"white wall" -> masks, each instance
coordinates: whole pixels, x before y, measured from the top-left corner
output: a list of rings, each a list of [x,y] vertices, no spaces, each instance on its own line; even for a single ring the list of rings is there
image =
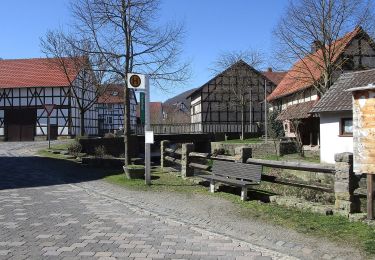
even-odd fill
[[[352,112],[332,112],[328,113],[320,113],[320,158],[321,162],[328,163],[334,163],[334,156],[336,153],[349,152],[353,152],[353,137],[345,137],[339,136],[340,132],[339,126],[341,118],[345,118],[352,117]]]

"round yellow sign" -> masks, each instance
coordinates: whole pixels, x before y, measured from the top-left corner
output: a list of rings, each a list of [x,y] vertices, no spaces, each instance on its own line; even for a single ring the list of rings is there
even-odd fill
[[[137,75],[133,75],[129,78],[131,79],[129,80],[132,87],[137,88],[141,85],[141,78]]]

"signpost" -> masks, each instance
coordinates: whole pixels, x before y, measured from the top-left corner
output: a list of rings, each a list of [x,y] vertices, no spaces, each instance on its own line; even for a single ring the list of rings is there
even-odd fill
[[[128,74],[128,87],[141,91],[144,96],[139,98],[141,99],[141,119],[142,117],[142,98],[144,105],[144,122],[145,128],[144,126],[145,134],[145,183],[150,186],[151,182],[151,149],[150,145],[154,142],[153,133],[150,128],[150,111],[149,107],[150,101],[150,95],[149,80],[147,75],[139,74]]]
[[[44,107],[45,111],[46,111],[48,116],[47,121],[47,131],[48,145],[49,150],[50,148],[50,116],[54,109],[55,105],[53,104],[45,104]]]
[[[145,123],[145,94],[146,93],[142,92],[140,94],[140,119],[143,126]]]

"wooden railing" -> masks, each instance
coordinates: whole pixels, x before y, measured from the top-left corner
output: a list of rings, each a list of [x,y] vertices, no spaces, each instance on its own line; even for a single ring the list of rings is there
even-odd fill
[[[241,123],[177,123],[175,124],[151,124],[151,130],[156,134],[182,134],[205,133],[241,133]],[[256,133],[260,131],[258,125],[254,124],[250,125],[246,124],[244,129],[245,133]],[[131,129],[132,128],[135,133],[140,135],[144,133],[144,125],[132,125]]]

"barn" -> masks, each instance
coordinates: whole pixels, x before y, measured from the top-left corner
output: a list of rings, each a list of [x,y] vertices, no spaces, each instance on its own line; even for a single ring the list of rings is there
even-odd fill
[[[81,72],[80,70],[70,71],[68,76],[54,60],[50,58],[34,58],[32,59],[14,59],[0,60],[0,139],[7,141],[23,141],[46,140],[47,136],[47,126],[48,116],[44,106],[54,104],[54,109],[50,116],[50,129],[51,139],[67,137],[72,137],[80,134],[81,116],[77,98],[81,98],[80,102],[88,103],[95,98],[94,86],[86,87],[84,92],[75,79]],[[97,112],[94,105],[84,113],[84,132],[88,135],[96,135],[98,130],[97,123]],[[73,94],[72,87],[76,89],[75,93],[86,93],[80,96]],[[65,58],[68,65],[70,58]]]

